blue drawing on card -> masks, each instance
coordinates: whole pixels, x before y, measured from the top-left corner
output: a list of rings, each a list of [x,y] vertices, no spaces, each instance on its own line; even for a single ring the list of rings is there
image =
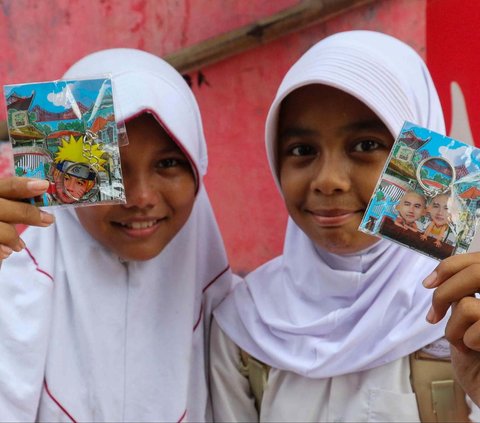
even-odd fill
[[[360,225],[359,230],[370,234],[384,237],[416,250],[436,259],[442,259],[451,255],[463,253],[467,251],[475,234],[480,207],[480,149],[434,132],[411,123],[406,122],[395,142]]]
[[[125,202],[120,163],[120,155],[118,146],[119,128],[115,115],[112,86],[109,78],[98,79],[55,81],[4,86],[4,92],[7,105],[9,137],[13,148],[15,172],[17,176],[44,178],[50,182],[50,187],[46,194],[32,200],[36,204],[41,206],[58,205],[82,205],[103,202]]]

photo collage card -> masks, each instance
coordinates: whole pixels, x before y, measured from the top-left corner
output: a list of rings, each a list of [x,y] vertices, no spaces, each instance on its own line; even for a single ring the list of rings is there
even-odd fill
[[[480,149],[421,127],[406,121],[394,144],[360,225],[359,230],[369,234],[384,237],[439,260],[453,255],[467,252],[474,237],[480,210]]]

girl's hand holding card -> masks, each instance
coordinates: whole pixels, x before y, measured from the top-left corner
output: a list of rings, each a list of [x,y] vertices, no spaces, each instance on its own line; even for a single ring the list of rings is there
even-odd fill
[[[6,258],[14,251],[19,251],[25,247],[14,225],[18,224],[40,226],[48,226],[54,222],[54,217],[50,214],[21,200],[32,197],[43,194],[48,189],[48,182],[43,180],[14,177],[0,179],[0,260]]]
[[[436,288],[433,295],[432,306],[427,315],[427,320],[431,323],[437,323],[444,317],[448,309],[452,307],[451,314],[445,330],[445,336],[451,344],[451,357],[458,381],[465,391],[476,404],[480,406],[480,299],[476,298],[476,294],[480,292],[480,253],[468,253],[447,258],[441,262],[434,272],[425,279],[423,283],[426,288]]]

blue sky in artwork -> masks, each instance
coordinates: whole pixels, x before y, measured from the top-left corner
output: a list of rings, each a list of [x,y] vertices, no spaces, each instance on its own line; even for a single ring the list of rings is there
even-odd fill
[[[418,137],[425,140],[431,137],[431,140],[417,151],[426,150],[430,157],[442,157],[452,164],[454,166],[459,166],[464,165],[470,173],[480,172],[480,149],[441,134],[437,133],[426,128],[420,127],[407,121],[401,131],[412,130]]]
[[[64,80],[14,85],[10,85],[3,87],[6,99],[14,92],[20,96],[29,96],[35,91],[35,96],[31,108],[37,105],[43,109],[51,112],[58,113],[71,108],[73,96],[73,102],[80,102],[88,108],[94,103],[100,91],[103,84],[106,84],[104,89],[111,92],[111,81],[108,79],[91,79],[89,80]]]

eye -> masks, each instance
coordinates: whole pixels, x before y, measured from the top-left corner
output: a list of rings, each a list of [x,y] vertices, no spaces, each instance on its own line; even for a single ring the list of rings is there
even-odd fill
[[[303,144],[299,145],[295,145],[288,149],[288,154],[292,156],[306,156],[313,155],[316,153],[315,149],[311,146]]]
[[[156,167],[161,169],[174,167],[178,166],[182,164],[181,161],[175,158],[167,158],[159,161],[157,163]]]
[[[355,144],[353,148],[353,151],[358,152],[368,152],[372,151],[377,150],[383,146],[380,142],[374,140],[368,139],[367,140],[363,140]]]

